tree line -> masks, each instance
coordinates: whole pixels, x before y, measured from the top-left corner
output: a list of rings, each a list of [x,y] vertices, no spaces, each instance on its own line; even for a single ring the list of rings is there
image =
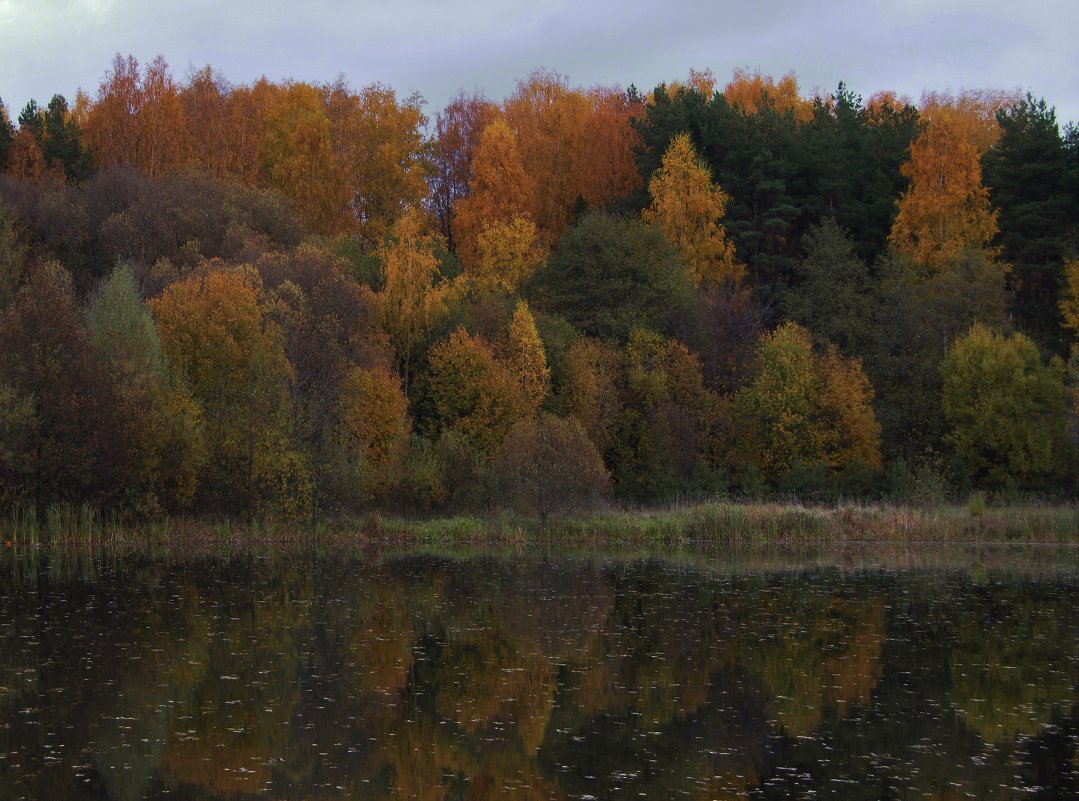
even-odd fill
[[[934,496],[960,491],[1069,496],[1077,481],[1076,412],[1079,397],[1079,135],[1043,100],[1008,92],[925,93],[917,104],[883,91],[865,100],[842,85],[830,96],[804,97],[795,80],[739,71],[720,89],[709,71],[654,90],[574,87],[559,73],[534,71],[502,102],[462,92],[429,121],[418,95],[400,99],[390,87],[262,81],[234,86],[208,66],[177,81],[162,58],[145,65],[117,55],[95,94],[28,103],[14,122],[0,102],[0,505],[88,504],[139,516],[172,512],[305,517],[376,508],[431,512],[488,509],[512,503],[544,516],[608,496],[636,504],[707,495],[784,493],[805,498]]]

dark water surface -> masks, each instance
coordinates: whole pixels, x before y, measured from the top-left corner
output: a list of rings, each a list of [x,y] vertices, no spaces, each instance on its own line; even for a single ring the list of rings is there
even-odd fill
[[[985,565],[909,569],[729,563],[723,559],[517,553],[498,556],[302,554],[177,558],[71,554],[0,556],[0,799],[152,798],[687,799],[754,798],[951,799],[1074,798],[1079,790],[1079,578],[1072,549],[1037,569],[1012,569],[1012,554]]]

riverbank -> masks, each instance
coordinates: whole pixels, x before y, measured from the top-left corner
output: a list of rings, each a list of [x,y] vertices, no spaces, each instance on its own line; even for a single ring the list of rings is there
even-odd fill
[[[314,544],[363,546],[524,544],[669,546],[699,544],[736,548],[795,547],[865,543],[920,544],[997,544],[1006,543],[1079,544],[1079,506],[1030,504],[982,508],[978,503],[961,506],[923,506],[848,504],[813,506],[791,503],[753,503],[713,502],[656,509],[609,511],[555,521],[544,526],[538,520],[511,515],[411,519],[372,513],[358,517],[334,519],[315,526],[299,523],[267,522],[244,524],[235,521],[176,518],[156,520],[137,526],[103,519],[89,509],[53,508],[42,518],[25,510],[9,516],[0,526],[0,541],[8,548],[55,544],[95,544],[192,546],[220,544]]]

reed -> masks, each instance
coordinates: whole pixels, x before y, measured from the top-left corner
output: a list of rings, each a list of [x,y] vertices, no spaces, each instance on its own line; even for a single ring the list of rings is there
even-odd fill
[[[760,502],[754,503],[715,502],[644,509],[613,509],[542,524],[538,520],[506,513],[490,517],[462,516],[427,519],[385,517],[377,511],[358,517],[322,521],[317,525],[271,520],[242,523],[229,519],[164,518],[143,524],[130,524],[117,517],[104,517],[91,507],[51,506],[42,515],[32,506],[15,507],[0,524],[0,542],[17,549],[53,545],[106,544],[136,547],[201,548],[216,546],[307,544],[359,545],[471,544],[641,545],[656,549],[688,545],[736,549],[844,546],[856,543],[888,543],[900,545],[1034,543],[1079,545],[1079,508],[1074,504],[982,505],[980,500],[972,504],[927,506],[854,503],[816,506],[797,503]]]

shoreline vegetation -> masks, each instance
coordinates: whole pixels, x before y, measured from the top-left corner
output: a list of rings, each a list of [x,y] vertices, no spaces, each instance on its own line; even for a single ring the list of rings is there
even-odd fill
[[[618,546],[739,550],[839,547],[870,545],[991,545],[1014,544],[1079,546],[1079,504],[1031,503],[987,506],[977,494],[966,504],[843,503],[814,505],[793,501],[713,501],[644,509],[610,510],[547,521],[506,513],[487,516],[464,515],[421,519],[390,516],[379,512],[316,523],[266,521],[245,523],[227,519],[166,518],[139,525],[102,517],[90,507],[53,506],[42,517],[29,507],[15,510],[0,522],[0,544],[7,552],[40,547],[109,546],[201,551],[221,547],[293,547],[377,548],[440,546],[485,547],[555,545],[566,548]]]

